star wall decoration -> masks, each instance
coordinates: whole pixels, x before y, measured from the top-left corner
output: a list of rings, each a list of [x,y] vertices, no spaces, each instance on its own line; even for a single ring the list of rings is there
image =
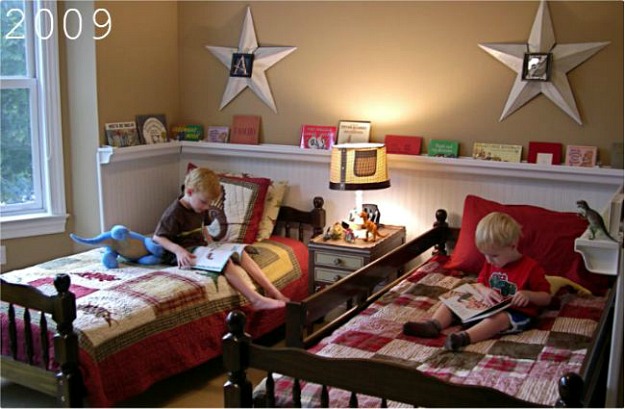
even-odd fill
[[[514,83],[500,119],[501,121],[538,95],[542,93],[571,117],[580,125],[582,124],[571,87],[566,74],[601,50],[610,42],[600,42],[561,44],[556,43],[548,6],[544,0],[540,4],[532,27],[528,44],[487,43],[478,45],[484,50],[516,72],[517,76]],[[549,62],[548,71],[541,76],[529,77],[525,74],[534,68],[532,59],[527,57],[537,56]]]
[[[248,6],[242,29],[238,48],[211,46],[205,47],[226,66],[230,72],[228,82],[221,101],[220,110],[222,109],[244,90],[249,87],[256,95],[277,114],[277,109],[266,76],[264,72],[296,49],[296,47],[259,47],[255,33],[251,10]]]

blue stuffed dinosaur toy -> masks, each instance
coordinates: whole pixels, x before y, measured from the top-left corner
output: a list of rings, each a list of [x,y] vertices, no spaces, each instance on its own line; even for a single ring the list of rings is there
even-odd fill
[[[156,243],[151,239],[133,231],[122,225],[116,225],[109,231],[92,238],[83,238],[71,233],[70,237],[75,241],[82,244],[92,245],[100,247],[105,247],[105,252],[102,258],[102,262],[106,268],[118,268],[118,256],[121,256],[130,261],[145,265],[158,264],[161,260],[164,251],[163,247]]]

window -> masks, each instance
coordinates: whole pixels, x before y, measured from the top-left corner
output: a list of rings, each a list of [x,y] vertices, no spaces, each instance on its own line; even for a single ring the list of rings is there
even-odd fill
[[[66,219],[60,108],[58,49],[57,31],[54,26],[56,19],[56,1],[45,1],[3,0],[0,4],[1,43],[0,62],[0,177],[0,221],[3,239],[64,232]]]

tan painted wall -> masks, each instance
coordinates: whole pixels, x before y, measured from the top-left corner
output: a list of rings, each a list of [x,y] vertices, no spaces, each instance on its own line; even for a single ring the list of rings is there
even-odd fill
[[[104,141],[103,125],[107,122],[133,120],[136,114],[165,113],[170,123],[191,121],[203,124],[229,124],[234,113],[262,115],[262,142],[298,145],[300,124],[335,124],[341,119],[372,120],[373,141],[382,141],[386,133],[417,135],[427,138],[447,138],[461,141],[461,155],[468,155],[474,141],[522,144],[535,140],[598,145],[604,163],[609,164],[609,148],[614,141],[623,141],[623,2],[549,2],[556,39],[560,43],[611,41],[610,45],[568,75],[584,125],[579,126],[545,96],[540,96],[502,122],[498,121],[516,74],[477,47],[482,42],[526,43],[536,13],[538,2],[304,2],[96,1],[93,9],[103,7],[110,11],[114,24],[110,37],[95,44],[97,87],[97,118],[88,123],[75,122],[75,129],[99,129],[99,135],[75,134],[69,126],[77,114],[68,101],[68,88],[80,93],[80,79],[70,73],[84,63],[78,55],[62,61],[63,107],[69,231],[96,235],[97,198],[82,189],[94,180],[93,146]],[[279,112],[275,114],[247,89],[221,112],[218,108],[227,80],[227,70],[203,46],[208,45],[237,46],[247,3],[251,4],[259,45],[297,46],[297,50],[266,72]],[[2,241],[7,250],[6,271],[72,252],[73,244],[65,235],[54,235]],[[78,151],[84,137],[88,152]]]
[[[372,120],[372,140],[381,141],[390,133],[460,140],[462,155],[470,155],[473,142],[494,142],[526,145],[531,140],[598,145],[604,163],[609,164],[609,149],[613,141],[623,141],[623,2],[549,2],[556,39],[560,43],[611,41],[610,45],[570,73],[569,78],[583,122],[581,127],[546,97],[540,96],[503,121],[499,119],[515,78],[514,72],[478,47],[478,43],[491,42],[526,43],[538,8],[537,2],[252,2],[251,7],[260,46],[279,45],[299,48],[266,72],[278,109],[276,115],[248,89],[222,110],[218,111],[228,74],[224,66],[205,49],[204,44],[237,47],[247,2],[181,2],[179,8],[180,29],[181,119],[206,124],[229,124],[233,114],[261,114],[263,142],[294,145],[299,144],[299,130],[302,123],[335,124],[341,119]]]
[[[165,114],[168,120],[177,118],[179,113],[178,6],[177,2],[163,1],[135,2],[131,1],[98,1],[98,7],[106,8],[112,16],[114,26],[107,39],[97,42],[98,100],[101,143],[104,143],[104,124],[108,122],[134,121],[137,114]]]

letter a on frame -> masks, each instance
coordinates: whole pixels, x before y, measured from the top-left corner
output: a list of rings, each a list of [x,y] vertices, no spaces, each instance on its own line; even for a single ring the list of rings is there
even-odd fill
[[[230,68],[230,77],[242,77],[251,78],[252,74],[254,54],[234,53],[232,55],[232,60]]]

